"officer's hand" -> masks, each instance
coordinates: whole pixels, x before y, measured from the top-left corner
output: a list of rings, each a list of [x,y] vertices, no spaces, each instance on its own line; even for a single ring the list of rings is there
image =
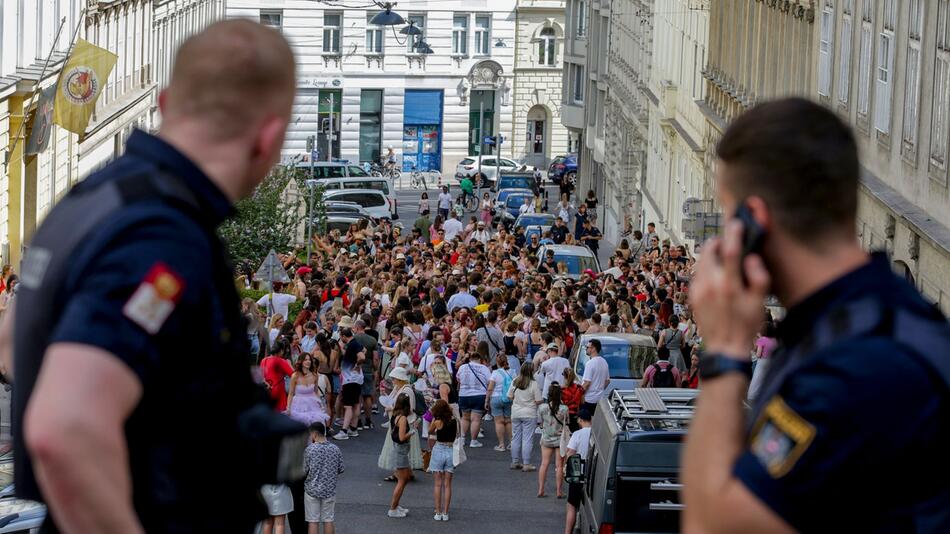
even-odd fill
[[[764,302],[770,282],[769,275],[760,257],[754,254],[749,255],[743,262],[741,256],[742,223],[738,221],[728,221],[723,237],[711,240],[703,246],[702,257],[697,265],[696,274],[689,293],[690,305],[694,311],[697,324],[701,326],[707,350],[711,352],[720,352],[737,358],[748,359],[753,340],[764,319]],[[743,284],[742,273],[744,269],[748,285]]]

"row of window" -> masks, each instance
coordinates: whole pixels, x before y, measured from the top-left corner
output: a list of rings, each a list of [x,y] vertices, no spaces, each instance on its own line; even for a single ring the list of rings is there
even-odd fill
[[[860,19],[855,19],[855,0],[842,0],[841,19],[838,35],[840,46],[836,99],[843,106],[850,105],[852,46],[854,26],[858,25],[857,111],[860,116],[871,121],[875,130],[885,135],[891,135],[891,117],[894,99],[896,30],[900,7],[907,10],[906,54],[904,84],[904,119],[901,132],[902,147],[916,151],[919,133],[921,86],[922,52],[928,46],[934,51],[933,117],[929,150],[931,165],[946,170],[950,148],[950,0],[937,0],[935,14],[925,14],[926,0],[882,0],[881,11],[877,10],[879,0],[864,0],[860,2]],[[833,0],[824,0],[820,21],[818,93],[832,99],[832,80],[836,13]],[[936,35],[924,35],[924,16],[936,16]],[[871,90],[873,81],[874,87],[872,111]],[[876,26],[876,17],[881,17],[880,26]],[[875,39],[877,47],[876,58],[874,54]]]
[[[453,15],[452,36],[452,55],[468,57],[471,51],[474,56],[489,56],[491,52],[491,14],[483,13],[457,13]],[[324,11],[323,16],[323,50],[325,54],[340,54],[342,45],[343,12]],[[385,54],[387,31],[395,31],[383,26],[377,26],[370,23],[376,12],[366,12],[365,54]],[[418,42],[424,40],[426,33],[426,18],[424,14],[410,14],[405,20],[421,30],[422,34],[398,37],[405,40],[407,53],[419,53],[416,47]],[[261,10],[260,23],[282,29],[283,10]]]

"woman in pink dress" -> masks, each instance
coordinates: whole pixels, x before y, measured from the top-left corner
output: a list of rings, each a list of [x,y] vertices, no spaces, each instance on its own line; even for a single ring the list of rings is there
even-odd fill
[[[287,404],[288,408],[288,415],[292,418],[308,425],[318,421],[327,425],[330,416],[327,411],[325,397],[330,388],[326,376],[316,372],[318,364],[310,353],[303,353],[298,359],[295,370],[291,378]]]

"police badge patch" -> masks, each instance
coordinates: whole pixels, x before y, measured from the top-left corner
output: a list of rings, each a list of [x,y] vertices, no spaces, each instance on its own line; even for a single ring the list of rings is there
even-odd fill
[[[789,472],[814,439],[816,432],[815,427],[804,419],[788,406],[780,396],[776,395],[766,406],[756,423],[752,433],[750,447],[751,451],[766,468],[773,478],[781,477]]]
[[[158,261],[148,272],[143,280],[123,308],[123,314],[150,334],[154,335],[160,331],[164,323],[171,314],[181,297],[184,287],[183,280],[165,264]]]

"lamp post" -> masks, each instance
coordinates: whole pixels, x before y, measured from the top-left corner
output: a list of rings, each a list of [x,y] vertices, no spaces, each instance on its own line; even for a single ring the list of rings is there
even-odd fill
[[[314,203],[314,190],[318,184],[317,179],[307,179],[305,182],[309,191],[309,202],[307,224],[307,247],[306,252],[307,254],[305,262],[309,264],[311,255],[312,241],[313,213]]]

